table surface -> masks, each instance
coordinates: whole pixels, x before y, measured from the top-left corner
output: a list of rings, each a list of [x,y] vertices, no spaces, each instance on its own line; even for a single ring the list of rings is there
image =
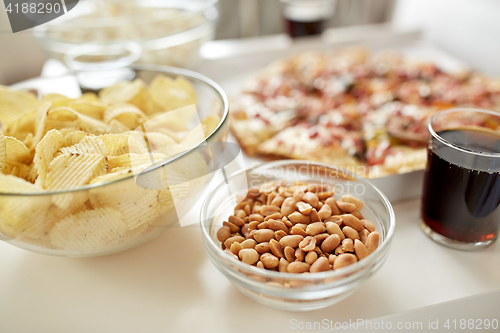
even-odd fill
[[[0,241],[0,332],[199,332],[282,332],[292,331],[290,321],[320,321],[325,318],[341,321],[376,318],[411,311],[462,298],[500,290],[500,242],[479,252],[461,252],[443,247],[428,239],[420,229],[419,200],[415,199],[394,204],[397,224],[389,257],[380,270],[348,298],[328,308],[304,313],[285,312],[265,307],[241,294],[211,263],[204,251],[198,224],[182,227],[174,224],[156,239],[133,249],[113,255],[93,258],[60,258],[31,253]],[[198,219],[199,207],[198,202],[189,213],[190,218]],[[491,308],[490,303],[478,307]]]

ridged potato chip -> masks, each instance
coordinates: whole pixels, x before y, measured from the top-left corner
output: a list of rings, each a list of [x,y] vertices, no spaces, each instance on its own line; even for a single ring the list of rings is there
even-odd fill
[[[27,112],[23,114],[18,118],[10,123],[6,130],[5,134],[16,138],[22,141],[26,140],[27,137],[31,135],[32,137],[35,130],[35,122],[36,110],[32,110],[34,111]]]
[[[133,153],[142,154],[149,153],[145,144],[141,144],[134,136],[129,133],[123,133],[121,134],[107,134],[98,136],[99,139],[103,141],[108,151],[108,156],[115,156],[122,155],[128,153]]]
[[[147,120],[147,116],[138,108],[132,104],[124,103],[120,103],[112,106],[107,109],[104,114],[104,122],[108,123],[114,119],[119,121],[130,129],[134,129],[138,126],[143,123]]]
[[[0,129],[0,172],[4,169],[5,165],[6,157],[6,148],[5,137],[2,131]]]
[[[24,143],[13,137],[5,136],[5,140],[6,158],[7,161],[12,161],[25,163],[29,163],[31,160],[31,153]]]
[[[31,237],[37,239],[45,236],[45,234],[51,227],[46,218],[47,213],[51,203],[51,197],[44,195],[25,196],[23,195],[0,195],[0,232],[11,238],[15,238],[21,236]],[[44,192],[42,188],[15,176],[0,174],[0,192],[6,193],[29,194]]]
[[[57,153],[62,145],[63,137],[60,131],[54,129],[49,131],[37,145],[35,151],[35,156],[33,162],[39,176],[39,183],[43,188],[46,182],[46,178],[49,171],[49,166],[52,161],[56,156]]]
[[[81,114],[91,117],[95,119],[102,120],[105,112],[108,107],[106,103],[81,98],[70,102],[67,106],[71,108]]]
[[[49,94],[45,95],[42,98],[43,101],[47,101],[51,103],[51,107],[53,108],[64,107],[68,106],[68,105],[73,99],[63,95],[54,93]]]
[[[150,113],[167,112],[191,105],[196,105],[197,103],[196,93],[192,85],[185,79],[181,77],[174,79],[167,77],[164,75],[157,75],[152,81],[149,86],[150,96],[151,94],[150,105]],[[188,122],[195,113],[187,113],[181,116],[181,121]]]
[[[64,137],[62,145],[64,147],[72,146],[78,143],[83,139],[88,136],[92,136],[92,134],[88,134],[85,132],[81,131],[77,131],[65,129],[62,129],[61,132],[62,133]],[[68,134],[64,132],[69,131]]]
[[[91,250],[100,249],[118,242],[126,230],[126,226],[123,214],[116,210],[108,207],[83,211],[65,218],[54,225],[48,234],[51,243],[63,249],[70,250]]]
[[[154,164],[158,162],[164,161],[166,157],[164,154],[157,153],[145,154],[141,154],[130,153],[117,156],[108,156],[108,162],[109,168],[112,169],[119,167],[137,167],[145,164],[150,165]]]
[[[18,118],[25,113],[31,111],[37,107],[40,103],[40,102],[35,95],[29,92],[25,91],[19,91],[10,89],[4,86],[0,86],[0,124],[7,125]]]
[[[106,158],[104,156],[95,154],[81,155],[62,154],[56,157],[49,165],[49,171],[46,178],[46,189],[68,189],[88,184],[91,180],[107,172]]]
[[[131,82],[121,82],[114,85],[110,87],[102,89],[99,93],[99,96],[104,103],[112,104],[125,103],[133,104],[144,112],[147,112],[148,97],[148,93],[147,88],[144,82],[140,79],[136,79]]]
[[[87,136],[76,144],[68,147],[64,147],[60,149],[60,152],[64,154],[74,154],[79,155],[92,154],[96,154],[104,156],[104,157],[108,155],[108,151],[104,143],[98,137],[92,136]]]
[[[112,119],[109,124],[109,133],[122,133],[126,132],[130,130],[129,128],[119,121],[115,119]]]

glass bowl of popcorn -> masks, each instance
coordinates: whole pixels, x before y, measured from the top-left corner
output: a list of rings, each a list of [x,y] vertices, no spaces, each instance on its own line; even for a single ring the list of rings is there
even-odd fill
[[[169,0],[165,1],[113,0],[106,1],[81,1],[67,13],[43,25],[36,27],[33,31],[35,38],[51,57],[60,60],[75,47],[82,44],[95,42],[104,43],[114,43],[132,41],[142,46],[142,53],[138,63],[167,65],[188,68],[194,68],[201,60],[199,51],[204,42],[213,39],[218,18],[217,0]]]
[[[178,68],[155,65],[136,65],[128,68],[133,77],[99,90],[80,89],[78,97],[65,95],[71,85],[79,83],[76,77],[40,78],[25,82],[24,91],[0,86],[0,99],[4,102],[0,111],[0,240],[30,251],[52,255],[78,257],[103,255],[128,249],[154,238],[187,212],[186,206],[197,200],[209,180],[215,156],[209,153],[205,147],[226,141],[228,107],[227,96],[215,82],[195,72]]]
[[[277,309],[293,311],[308,311],[332,305],[351,295],[371,276],[381,268],[388,255],[395,228],[395,217],[391,204],[383,194],[367,180],[343,169],[316,162],[295,160],[285,160],[266,163],[229,176],[226,182],[213,189],[203,204],[201,214],[203,243],[208,256],[217,269],[245,295],[258,302]]]

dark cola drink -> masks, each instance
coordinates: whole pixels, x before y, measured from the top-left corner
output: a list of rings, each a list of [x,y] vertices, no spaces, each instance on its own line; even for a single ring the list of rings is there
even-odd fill
[[[327,20],[323,20],[309,21],[308,22],[302,21],[297,21],[290,19],[285,18],[286,30],[289,36],[294,37],[292,38],[299,37],[308,36],[321,34],[327,26]]]
[[[500,222],[500,177],[499,173],[500,167],[497,163],[500,159],[496,154],[500,154],[500,136],[498,132],[476,128],[464,128],[440,131],[436,134],[446,141],[434,140],[428,151],[428,160],[425,172],[421,213],[424,223],[433,231],[451,240],[466,243],[489,244],[498,237]]]
[[[333,15],[335,2],[331,0],[281,0],[284,4],[284,11],[285,27],[288,35],[294,38],[321,34],[327,26],[328,21]]]

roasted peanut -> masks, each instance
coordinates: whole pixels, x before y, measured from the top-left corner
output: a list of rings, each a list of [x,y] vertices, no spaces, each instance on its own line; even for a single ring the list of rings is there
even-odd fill
[[[247,239],[241,243],[242,247],[245,248],[255,248],[255,247],[257,243],[254,239]]]
[[[334,254],[338,256],[339,255],[345,253],[342,248],[342,245],[338,245],[340,246],[337,246],[337,248],[335,248]]]
[[[279,221],[271,219],[267,221],[268,228],[275,231],[280,230],[282,230],[286,232],[288,231],[288,229],[285,224],[281,221]]]
[[[288,216],[289,220],[294,223],[299,223],[308,224],[310,223],[310,219],[309,216],[301,214],[301,213],[296,211],[289,215]]]
[[[271,206],[272,202],[277,195],[277,193],[276,192],[273,192],[269,193],[269,194],[266,199],[266,204]]]
[[[359,233],[360,241],[364,244],[366,244],[366,239],[368,236],[370,232],[366,229],[365,229],[360,232]]]
[[[239,260],[238,256],[237,256],[228,249],[225,249],[224,252],[225,253],[229,255],[231,257],[237,260]]]
[[[326,224],[325,222],[326,229],[329,234],[337,234],[339,237],[341,241],[346,238],[345,237],[345,236],[340,228],[337,223],[331,222],[327,222]]]
[[[252,208],[252,214],[259,214],[260,216],[260,210],[262,206],[263,205],[259,202],[255,202],[254,206]]]
[[[296,257],[295,261],[304,261],[306,253],[302,249],[298,248],[295,251],[295,259]]]
[[[330,206],[330,207],[332,210],[332,215],[339,215],[340,213],[340,211],[337,205],[337,202],[335,198],[331,197],[331,198],[326,199],[325,203]]]
[[[303,273],[309,271],[310,265],[304,262],[295,261],[295,262],[290,263],[287,268],[287,271],[290,273]]]
[[[339,246],[340,242],[341,242],[340,237],[336,234],[332,234],[322,242],[321,247],[322,251],[326,253],[329,253],[335,250],[336,247]]]
[[[249,230],[256,230],[258,229],[258,225],[262,222],[254,221],[250,221],[252,222],[249,222],[248,226]]]
[[[244,210],[244,207],[250,203],[250,201],[241,201],[241,202],[237,204],[234,211],[240,210]]]
[[[329,264],[332,265],[333,265],[335,260],[336,260],[337,256],[333,254],[330,254],[328,258]]]
[[[287,261],[291,262],[295,261],[296,257],[295,256],[295,249],[289,246],[288,246],[284,248],[284,255]]]
[[[337,201],[337,205],[338,207],[341,211],[349,213],[355,211],[356,209],[356,205],[353,204],[348,202],[341,201]]]
[[[340,254],[335,261],[333,265],[334,270],[335,269],[339,269],[348,266],[357,262],[358,261],[357,257],[353,254],[349,253],[345,254]]]
[[[342,231],[346,237],[352,239],[352,240],[359,239],[359,234],[356,230],[349,226],[345,226],[342,230]]]
[[[288,228],[292,227],[293,225],[288,219],[285,215],[283,218],[282,216],[282,221],[286,226]]]
[[[263,264],[265,268],[270,269],[277,267],[278,267],[279,263],[279,259],[275,256],[273,254],[267,253],[265,253],[260,256],[260,260]]]
[[[264,218],[264,221],[267,221],[271,219],[280,220],[282,217],[281,213],[275,213],[270,215],[269,215]]]
[[[281,206],[286,198],[280,195],[278,195],[272,200],[271,205],[273,205],[278,207],[282,207]]]
[[[279,263],[278,268],[279,272],[287,272],[287,268],[290,262],[283,258],[282,257],[279,261]]]
[[[307,235],[312,236],[322,233],[326,231],[326,229],[323,223],[324,222],[315,222],[308,225],[307,224],[306,231]]]
[[[310,272],[313,273],[327,271],[330,269],[329,264],[330,266],[329,261],[328,259],[324,257],[320,257],[311,264],[310,268]],[[315,252],[310,252],[313,253]]]
[[[364,226],[362,222],[357,218],[351,214],[343,214],[345,215],[341,215],[343,223],[347,226],[348,226],[354,229],[359,232],[364,229]]]
[[[284,256],[283,248],[279,242],[274,239],[273,239],[269,241],[269,246],[271,250],[272,253],[278,258],[283,258]]]
[[[230,250],[233,254],[238,255],[239,251],[243,249],[243,247],[240,243],[236,242],[235,241],[232,245],[231,243]]]
[[[305,215],[308,215],[311,211],[313,207],[308,203],[307,203],[300,201],[301,202],[297,202],[296,205],[299,212]]]
[[[262,206],[260,211],[262,215],[266,216],[281,212],[281,210],[279,207],[271,205],[264,205],[266,206]]]
[[[334,191],[332,190],[328,191],[326,191],[317,193],[319,199],[322,200],[328,199],[328,198],[333,196],[334,195]]]
[[[318,254],[316,252],[312,251],[310,252],[308,252],[305,257],[305,262],[309,264],[310,265],[315,261],[317,260],[318,256]]]
[[[307,225],[308,224],[298,223],[293,226],[300,228],[305,231],[306,231]]]
[[[242,262],[252,265],[258,262],[259,260],[259,256],[258,252],[254,249],[244,249],[240,250],[238,255]]]
[[[300,235],[289,235],[280,239],[279,242],[283,247],[287,247],[288,246],[293,248],[297,248],[302,240],[304,239],[304,237]]]
[[[351,203],[355,205],[356,206],[356,210],[360,211],[363,210],[364,206],[364,205],[361,200],[351,195],[346,194],[341,196],[341,201]]]
[[[362,219],[364,219],[363,215],[360,212],[356,210],[350,213],[351,214],[357,218],[361,220]]]
[[[348,238],[347,238],[342,241],[342,250],[345,252],[354,252],[354,244],[352,239]]]
[[[324,240],[330,236],[328,233],[321,233],[319,234],[314,236],[314,237],[316,240],[316,244],[317,246],[321,245]]]
[[[302,228],[295,226],[291,228],[290,234],[293,235],[300,235],[304,237],[308,236],[307,235],[307,234]]]
[[[375,227],[371,221],[364,219],[361,220],[361,221],[366,229],[370,232],[374,232],[375,231]]]
[[[284,216],[288,216],[291,214],[295,211],[295,206],[296,202],[295,201],[292,197],[289,197],[285,199],[281,207],[281,214]]]
[[[249,232],[250,232],[249,228],[249,224],[247,223],[246,223],[240,228],[241,230],[241,234],[242,232],[243,237],[248,238],[249,238]]]
[[[313,222],[320,222],[322,221],[318,214],[316,209],[312,209],[311,213],[309,215],[310,221]]]
[[[244,206],[244,209],[243,209],[246,215],[250,215],[251,213],[251,208],[250,204],[248,204]]]
[[[378,247],[380,236],[378,232],[372,232],[367,236],[365,244],[366,248],[370,254],[374,252]]]
[[[267,221],[263,221],[265,222],[261,222],[258,226],[257,225],[258,229],[268,229],[268,225]]]
[[[287,236],[287,232],[286,232],[282,230],[277,230],[279,231],[275,231],[275,239],[279,242],[283,237]]]
[[[312,236],[308,236],[302,240],[299,244],[299,248],[303,250],[305,252],[313,251],[316,246],[316,242],[315,238],[311,237]]]
[[[261,222],[265,219],[264,218],[262,215],[258,214],[252,214],[250,215],[249,216],[249,222],[254,221],[256,221],[260,223]]]
[[[273,230],[267,229],[260,229],[258,230],[257,230],[253,236],[253,237],[256,241],[260,243],[265,242],[269,242],[270,240],[275,238],[275,234]]]
[[[320,219],[323,221],[328,218],[332,215],[332,210],[330,206],[326,204],[322,206],[318,213]]]
[[[229,249],[231,245],[235,242],[239,242],[240,243],[244,241],[245,239],[244,237],[237,235],[238,236],[229,237],[224,243],[225,247]]]
[[[318,195],[317,197],[316,193],[310,192],[306,192],[302,198],[302,200],[309,204],[313,207],[315,208],[318,206],[319,200]]]
[[[358,258],[358,260],[362,260],[363,259],[369,255],[369,253],[364,244],[359,240],[355,240],[354,243],[354,249],[355,253]]]
[[[270,247],[268,242],[264,242],[259,244],[258,243],[255,247],[255,250],[260,254],[267,253],[271,252]]]
[[[265,268],[262,262],[260,261],[258,261],[256,265],[258,268],[265,269]],[[263,280],[262,282],[264,282]]]
[[[244,223],[243,219],[237,217],[233,215],[232,215],[228,217],[228,222],[232,223],[237,226],[240,227],[244,225]]]
[[[228,226],[224,226],[220,228],[217,233],[217,239],[222,243],[223,243],[230,237],[231,231],[229,227]]]
[[[235,216],[241,219],[244,219],[247,215],[245,211],[240,209],[241,210],[236,210],[234,214],[234,216]]]
[[[299,189],[298,189],[296,190],[295,190],[292,196],[295,201],[297,202],[301,201],[303,196],[304,196],[305,192],[303,190]]]
[[[260,191],[259,188],[250,188],[247,193],[247,198],[256,198],[260,195]]]

